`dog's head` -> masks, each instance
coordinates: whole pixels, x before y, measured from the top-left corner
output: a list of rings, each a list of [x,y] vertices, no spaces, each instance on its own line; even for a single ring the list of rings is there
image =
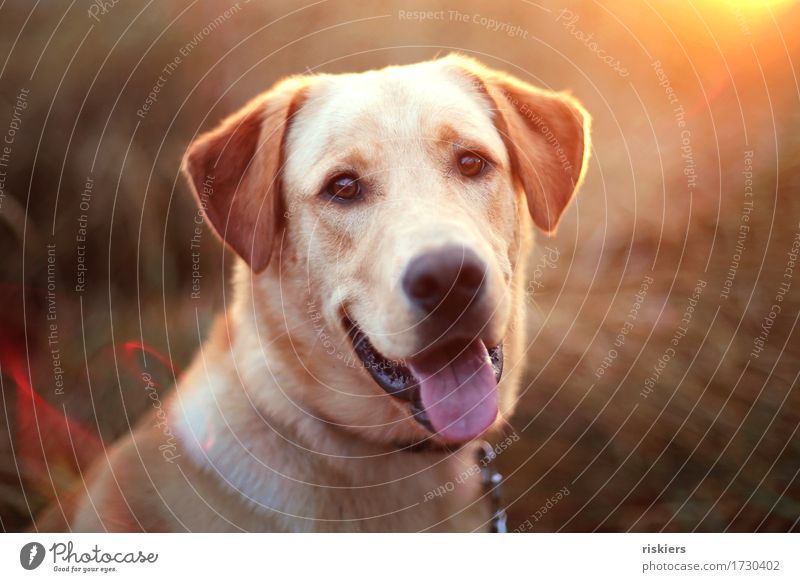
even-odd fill
[[[523,324],[509,325],[521,316],[524,264],[530,242],[530,219],[544,231],[552,233],[581,180],[588,151],[588,115],[573,98],[538,89],[460,56],[357,74],[289,78],[191,144],[184,167],[212,227],[260,278],[284,280],[283,295],[307,292],[337,352],[351,355],[361,364],[354,369],[335,361],[326,364],[347,390],[387,391],[392,397],[360,407],[363,418],[395,419],[401,426],[393,434],[416,438],[431,433],[448,442],[464,442],[480,435],[513,407],[514,388],[497,389],[503,366],[517,368]],[[303,297],[288,297],[282,305],[300,304],[290,321],[309,313]],[[358,418],[341,414],[334,421],[358,424]],[[392,413],[377,414],[371,407],[391,407]]]

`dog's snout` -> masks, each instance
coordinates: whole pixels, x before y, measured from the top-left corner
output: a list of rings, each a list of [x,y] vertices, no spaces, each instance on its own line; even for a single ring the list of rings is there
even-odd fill
[[[453,245],[419,255],[410,262],[403,277],[403,288],[410,301],[425,312],[448,318],[456,318],[479,300],[483,292],[487,269],[485,262],[472,250],[466,247]]]

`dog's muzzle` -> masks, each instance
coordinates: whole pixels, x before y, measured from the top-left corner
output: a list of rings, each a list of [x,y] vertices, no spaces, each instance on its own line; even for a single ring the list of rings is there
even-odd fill
[[[425,339],[415,353],[400,361],[392,361],[381,354],[353,319],[345,317],[344,323],[359,359],[378,385],[392,396],[410,403],[410,413],[424,427],[450,443],[462,443],[478,437],[495,422],[499,406],[498,384],[502,372],[503,362],[502,341],[488,346],[483,340],[492,332],[487,330],[496,309],[487,292],[489,273],[487,265],[472,249],[459,245],[449,245],[417,255],[409,263],[402,276],[402,290],[417,320],[413,331],[418,337]]]

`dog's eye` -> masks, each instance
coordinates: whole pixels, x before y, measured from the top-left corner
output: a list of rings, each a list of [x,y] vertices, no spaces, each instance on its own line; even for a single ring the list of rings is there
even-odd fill
[[[332,179],[325,188],[325,192],[331,197],[342,200],[350,200],[356,198],[360,193],[361,188],[357,178],[351,175],[343,174]]]
[[[486,164],[485,160],[477,154],[471,152],[467,152],[460,155],[458,159],[458,167],[461,174],[467,177],[475,177],[481,174]]]

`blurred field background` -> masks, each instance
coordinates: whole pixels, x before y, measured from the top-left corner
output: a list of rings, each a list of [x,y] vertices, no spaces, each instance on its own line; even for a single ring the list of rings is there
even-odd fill
[[[583,189],[554,239],[541,238],[531,266],[528,374],[513,427],[521,439],[500,456],[511,528],[538,531],[787,531],[800,529],[800,387],[800,344],[796,327],[800,306],[800,271],[789,255],[800,230],[800,70],[800,4],[789,0],[588,1],[329,1],[57,2],[0,2],[0,140],[15,131],[1,171],[0,224],[0,528],[9,532],[27,527],[33,514],[81,477],[78,469],[124,432],[150,405],[137,377],[143,358],[164,389],[189,361],[223,298],[223,277],[213,268],[202,269],[204,295],[191,301],[191,239],[196,209],[177,168],[188,141],[284,75],[308,71],[343,72],[416,61],[457,50],[544,87],[570,90],[594,116],[592,161]],[[704,283],[685,334],[672,344],[697,282]],[[203,265],[216,265],[223,251],[208,233],[202,241]],[[671,346],[675,350],[649,393],[644,386]],[[652,278],[634,319],[629,317],[646,276]],[[165,79],[148,111],[140,112],[161,75]],[[769,330],[758,358],[751,353],[765,326]],[[63,372],[63,395],[56,384],[54,353]],[[85,290],[76,291],[81,261],[85,268]],[[444,11],[421,22],[413,11]],[[85,225],[86,245],[76,239]]]

